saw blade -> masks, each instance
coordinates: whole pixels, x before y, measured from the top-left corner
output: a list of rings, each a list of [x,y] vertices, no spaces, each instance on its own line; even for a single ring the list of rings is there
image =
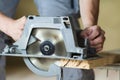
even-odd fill
[[[29,45],[27,47],[27,52],[28,54],[37,55],[41,55],[48,56],[48,55],[52,57],[54,57],[52,58],[29,58],[30,62],[37,68],[40,70],[47,71],[49,70],[50,65],[56,63],[54,62],[58,61],[58,59],[53,58],[59,56],[67,56],[65,48],[65,44],[64,43],[62,34],[60,30],[54,29],[33,29],[32,34],[31,32],[31,36],[33,36],[32,38],[34,37],[36,41],[33,41],[29,40],[31,41]],[[43,49],[43,53],[42,51]]]

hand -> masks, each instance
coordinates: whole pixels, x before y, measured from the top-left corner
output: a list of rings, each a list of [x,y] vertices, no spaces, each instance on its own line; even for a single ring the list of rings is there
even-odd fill
[[[97,25],[93,25],[95,26],[88,27],[84,29],[81,33],[81,36],[88,39],[90,43],[90,46],[94,48],[96,48],[97,53],[98,52],[102,50],[103,49],[103,45],[105,40],[105,34],[104,30],[103,30]]]
[[[16,41],[21,37],[24,26],[24,25],[26,21],[26,17],[24,15],[22,18],[15,20],[11,23],[11,26],[7,27],[10,29],[7,29],[7,33],[10,37],[14,38],[12,39]]]

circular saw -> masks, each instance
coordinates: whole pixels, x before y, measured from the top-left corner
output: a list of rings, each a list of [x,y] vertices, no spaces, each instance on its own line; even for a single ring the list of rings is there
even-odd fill
[[[7,45],[4,50],[0,55],[5,56],[10,56],[23,57],[25,63],[29,68],[31,70],[35,73],[39,75],[48,76],[59,75],[60,73],[60,68],[54,64],[61,59],[78,59],[76,60],[86,59],[86,58],[95,56],[96,55],[93,51],[93,54],[88,54],[88,53],[89,48],[85,39],[85,41],[79,41],[82,46],[81,46],[78,44],[78,40],[74,29],[72,26],[71,22],[71,18],[67,17],[68,16],[58,17],[48,17],[32,16],[28,16],[23,32],[21,38],[17,41],[11,45]]]

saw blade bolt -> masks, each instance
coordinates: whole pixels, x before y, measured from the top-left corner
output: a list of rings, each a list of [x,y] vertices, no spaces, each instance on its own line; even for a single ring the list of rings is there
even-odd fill
[[[55,51],[55,46],[49,41],[45,41],[41,44],[40,45],[40,51],[41,51],[43,55],[52,55]]]

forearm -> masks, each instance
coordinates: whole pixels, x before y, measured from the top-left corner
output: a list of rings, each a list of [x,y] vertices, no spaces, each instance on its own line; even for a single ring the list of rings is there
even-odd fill
[[[82,21],[84,28],[89,27],[95,25],[97,25],[98,20],[99,8],[99,0],[79,0],[80,4],[79,2],[80,6],[80,10]]]
[[[14,21],[14,20],[6,16],[0,12],[0,30],[6,34],[9,35],[8,30],[9,30],[9,26],[11,26]]]

